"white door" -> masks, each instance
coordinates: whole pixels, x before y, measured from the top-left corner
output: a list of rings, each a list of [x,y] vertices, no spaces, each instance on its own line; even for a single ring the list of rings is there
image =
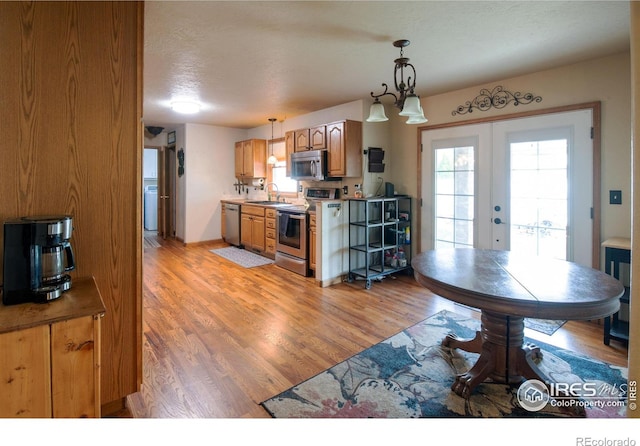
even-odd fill
[[[592,223],[592,167],[591,110],[577,111],[443,129],[423,131],[422,171],[428,174],[423,178],[422,243],[421,250],[446,247],[472,247],[510,250],[523,253],[571,260],[591,267]]]

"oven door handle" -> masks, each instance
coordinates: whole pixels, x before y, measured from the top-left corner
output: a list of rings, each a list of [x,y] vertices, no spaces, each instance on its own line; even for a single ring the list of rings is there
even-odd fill
[[[278,216],[284,215],[288,215],[289,217],[289,219],[301,220],[305,220],[306,218],[306,216],[305,215],[293,214],[277,212]]]

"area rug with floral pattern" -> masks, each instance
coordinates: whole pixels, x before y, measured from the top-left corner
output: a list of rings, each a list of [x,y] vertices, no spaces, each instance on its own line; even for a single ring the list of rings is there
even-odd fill
[[[543,354],[538,366],[552,381],[577,389],[592,389],[560,404],[552,398],[542,409],[528,410],[519,402],[517,386],[486,382],[478,385],[468,400],[457,395],[450,388],[457,374],[464,373],[474,364],[478,354],[442,347],[440,342],[448,333],[454,333],[459,337],[473,338],[479,327],[479,320],[447,311],[442,311],[376,345],[261,403],[271,416],[277,418],[396,418],[441,417],[585,417],[607,418],[623,417],[626,410],[624,403],[628,369],[611,365],[579,354],[536,341]]]

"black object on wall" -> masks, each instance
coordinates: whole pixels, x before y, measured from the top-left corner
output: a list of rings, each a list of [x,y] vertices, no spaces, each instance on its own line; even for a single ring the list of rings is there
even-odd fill
[[[384,151],[382,148],[368,147],[368,172],[384,172],[384,163],[382,162],[384,158]]]

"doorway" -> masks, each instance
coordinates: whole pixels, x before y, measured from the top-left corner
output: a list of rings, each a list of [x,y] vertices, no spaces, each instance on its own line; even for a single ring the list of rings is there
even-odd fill
[[[559,258],[590,266],[600,261],[593,256],[598,236],[594,231],[594,148],[592,136],[593,114],[591,108],[422,131],[422,146],[421,169],[430,180],[422,181],[421,195],[430,205],[423,205],[421,220],[421,250],[448,247],[469,247],[510,250],[530,255]]]
[[[176,158],[175,145],[169,146],[155,146],[145,147],[143,163],[144,167],[143,178],[144,195],[143,202],[144,213],[143,218],[145,235],[156,235],[164,239],[175,237],[176,231]]]

